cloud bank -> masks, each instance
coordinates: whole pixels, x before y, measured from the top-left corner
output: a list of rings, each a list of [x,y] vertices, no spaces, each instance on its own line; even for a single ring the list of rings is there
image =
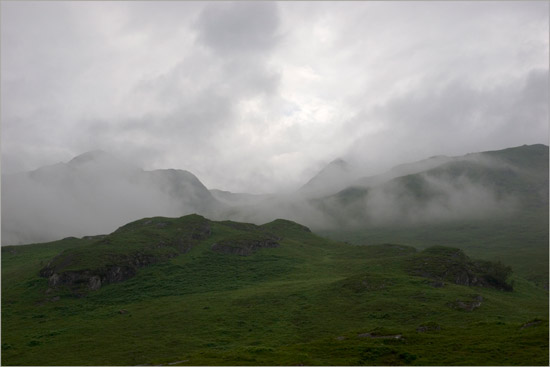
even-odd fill
[[[412,161],[438,154],[455,155],[519,145],[548,142],[548,120],[549,4],[545,2],[96,2],[31,2],[2,2],[1,37],[2,170],[6,173],[28,170],[69,159],[87,150],[102,149],[120,155],[147,169],[176,168],[194,172],[208,187],[238,192],[263,193],[298,187],[338,156],[363,167],[365,173],[375,174],[404,161]]]

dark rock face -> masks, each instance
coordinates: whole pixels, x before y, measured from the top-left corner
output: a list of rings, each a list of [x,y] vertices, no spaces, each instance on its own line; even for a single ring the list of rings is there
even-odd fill
[[[278,242],[273,239],[269,238],[263,239],[256,239],[233,241],[222,241],[211,246],[212,251],[224,254],[229,254],[243,256],[247,256],[251,255],[261,248],[274,248],[280,246]]]
[[[48,277],[48,285],[52,288],[57,288],[63,286],[67,286],[74,289],[81,289],[98,290],[102,285],[120,282],[135,276],[136,272],[136,268],[129,266],[112,266],[110,267],[92,270],[72,271],[67,271],[55,272],[55,269],[45,267],[40,273],[41,276]]]

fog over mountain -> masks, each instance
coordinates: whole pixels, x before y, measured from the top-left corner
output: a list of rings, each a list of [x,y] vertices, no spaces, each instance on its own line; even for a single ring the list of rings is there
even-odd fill
[[[228,192],[215,189],[208,190],[194,174],[181,170],[163,170],[145,171],[102,151],[93,151],[82,154],[65,163],[59,163],[28,172],[2,176],[2,245],[49,241],[69,236],[85,236],[111,232],[127,222],[145,217],[158,216],[178,217],[187,214],[196,213],[215,219],[228,219],[259,224],[283,217],[305,224],[316,230],[391,225],[410,225],[513,215],[518,211],[548,205],[548,145],[533,145],[456,157],[435,157],[398,166],[377,176],[355,179],[362,173],[336,159],[296,191],[261,195]]]
[[[282,195],[234,210],[231,214],[240,220],[261,222],[283,217],[304,223],[315,229],[355,228],[384,225],[417,225],[450,221],[483,219],[514,215],[519,212],[548,207],[548,145],[531,145],[454,157],[434,157],[416,162],[399,165],[380,175],[360,179],[350,182],[345,175],[339,183],[346,188],[342,190],[334,189],[331,194],[310,195],[301,188],[296,193]],[[336,188],[337,177],[327,176],[327,187]],[[313,180],[317,180],[333,168],[329,165],[327,169],[321,171]],[[323,187],[318,180],[319,187]]]
[[[503,213],[516,206],[516,191],[495,193],[500,185],[467,174],[456,176],[459,168],[448,165],[449,177],[432,172],[469,153],[548,143],[549,98],[549,3],[540,1],[426,2],[324,2],[231,1],[213,2],[170,1],[163,2],[1,1],[1,94],[2,243],[17,243],[109,231],[130,220],[153,215],[181,215],[195,211],[215,219],[231,218],[260,222],[283,216],[319,229],[356,222],[412,222],[486,213],[476,205]],[[465,172],[488,172],[499,177],[503,171],[494,167],[498,157],[485,165],[471,162]],[[524,175],[500,177],[513,180]]]
[[[163,170],[145,171],[123,161],[108,153],[101,151],[91,151],[78,156],[67,162],[43,167],[33,171],[2,176],[2,244],[14,244],[49,241],[69,236],[80,236],[108,233],[127,222],[149,216],[178,216],[198,212],[211,216],[217,210],[223,207],[191,172],[180,170]]]
[[[300,194],[306,197],[317,197],[326,195],[345,188],[354,181],[359,173],[345,161],[341,159],[337,159],[331,162],[299,189]]]

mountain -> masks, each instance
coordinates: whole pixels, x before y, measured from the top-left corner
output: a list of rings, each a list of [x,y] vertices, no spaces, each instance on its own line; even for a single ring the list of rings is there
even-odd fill
[[[437,223],[445,223],[507,217],[509,221],[516,215],[541,217],[532,213],[548,209],[548,147],[544,145],[531,145],[454,157],[438,156],[398,166],[381,175],[359,178],[353,167],[340,159],[333,161],[294,193],[265,195],[238,194],[220,190],[208,190],[192,173],[181,170],[144,171],[101,151],[88,152],[67,162],[41,168],[31,172],[2,176],[2,240],[4,244],[27,243],[110,231],[125,222],[145,216],[160,215],[176,216],[196,212],[216,219],[228,219],[258,223],[284,218],[304,223],[315,230],[350,230],[399,225],[420,226]]]
[[[527,281],[507,265],[493,260],[480,260],[457,248],[445,246],[431,246],[423,250],[402,244],[355,246],[318,237],[302,224],[280,219],[260,225],[231,221],[214,221],[195,214],[176,218],[150,217],[124,224],[110,234],[77,238],[71,237],[48,243],[2,247],[2,365],[482,365],[548,365],[548,292]]]
[[[327,165],[298,190],[300,194],[306,197],[317,197],[326,195],[340,190],[346,187],[355,177],[355,173],[352,167],[345,161],[341,159],[336,159]]]
[[[399,166],[384,174],[356,181],[353,185],[333,194],[315,199],[315,205],[339,226],[352,225],[368,226],[391,223],[413,224],[470,218],[479,218],[495,215],[513,214],[520,210],[530,210],[534,208],[548,208],[548,147],[544,145],[533,145],[488,152],[470,154],[460,157],[436,157],[415,163]]]
[[[354,179],[358,175],[344,160],[335,160],[294,193],[255,196],[217,192],[212,193],[228,206],[219,217],[242,221],[263,222],[282,217],[304,223],[316,231],[339,230],[347,231],[363,228],[398,225],[403,226],[419,226],[436,223],[446,223],[493,218],[512,218],[518,214],[548,209],[548,147],[544,145],[530,145],[489,152],[474,153],[456,157],[438,156],[397,166],[379,175]]]
[[[145,171],[119,159],[115,156],[103,151],[91,151],[78,156],[68,162],[42,167],[33,171],[9,175],[2,175],[2,244],[17,244],[53,240],[69,236],[79,236],[108,232],[126,222],[147,216],[158,215],[181,215],[196,212],[211,216],[224,205],[215,199],[204,185],[192,173],[181,170],[165,170]]]
[[[366,187],[378,185],[397,177],[418,173],[431,169],[453,160],[453,157],[441,156],[434,156],[427,159],[416,162],[407,163],[396,166],[384,173],[378,175],[359,178],[352,184],[355,186],[362,186]]]

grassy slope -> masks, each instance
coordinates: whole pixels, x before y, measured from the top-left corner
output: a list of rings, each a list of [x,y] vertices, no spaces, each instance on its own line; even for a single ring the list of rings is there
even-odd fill
[[[237,227],[212,222],[212,236],[194,247],[186,254],[140,269],[137,276],[122,283],[108,285],[82,298],[75,298],[64,292],[56,302],[43,302],[48,280],[37,276],[39,269],[62,250],[72,247],[92,246],[90,241],[69,239],[48,244],[2,248],[2,365],[128,365],[185,361],[180,364],[281,365],[413,364],[424,365],[481,364],[548,365],[548,293],[516,275],[513,292],[448,284],[442,288],[433,288],[426,279],[405,274],[403,263],[415,252],[413,248],[388,246],[351,246],[326,240],[285,222],[274,223],[263,227],[283,238],[279,248],[265,248],[248,257],[213,253],[210,245],[239,232]],[[446,305],[457,300],[470,300],[473,294],[485,298],[481,307],[470,313],[453,309]],[[357,336],[368,331],[383,335],[402,334],[401,339],[365,338]],[[416,329],[422,325],[436,325],[440,328],[420,333]],[[521,329],[522,324],[535,319],[542,319],[537,325]],[[160,230],[147,230],[149,238],[156,238]],[[135,233],[128,231],[128,238],[137,241]]]
[[[538,212],[526,213],[507,218],[501,218],[473,221],[457,221],[444,223],[409,226],[381,226],[362,229],[339,231],[318,231],[321,235],[336,240],[348,242],[354,244],[371,245],[389,242],[407,244],[421,249],[435,245],[441,245],[461,248],[474,257],[494,261],[500,261],[512,267],[515,272],[543,287],[548,288],[548,259],[549,253],[548,212],[539,210]]]

